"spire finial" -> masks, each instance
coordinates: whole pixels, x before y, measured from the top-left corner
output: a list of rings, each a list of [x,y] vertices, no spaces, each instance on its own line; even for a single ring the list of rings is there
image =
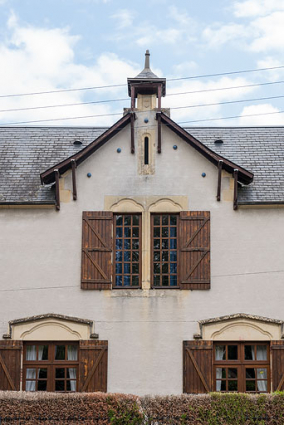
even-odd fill
[[[146,50],[145,57],[145,69],[150,69],[150,55],[149,50]]]

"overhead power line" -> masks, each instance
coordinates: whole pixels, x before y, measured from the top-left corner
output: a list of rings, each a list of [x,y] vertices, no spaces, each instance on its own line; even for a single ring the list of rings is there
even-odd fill
[[[126,86],[125,82],[124,84],[117,84],[97,86],[93,86],[80,88],[68,89],[62,89],[45,91],[24,93],[12,94],[0,95],[0,98],[18,97],[39,95],[46,94],[50,94],[66,92],[84,91],[91,90],[110,88],[122,87]],[[204,74],[192,76],[175,78],[167,79],[168,83],[170,81],[193,80],[192,79],[206,78],[220,76],[232,75],[244,73],[250,73],[263,71],[280,69],[284,68],[284,64],[279,66],[262,68],[243,70],[225,72],[212,74]]]
[[[128,101],[128,98],[121,99],[114,99],[94,101],[82,102],[63,104],[54,105],[38,106],[22,108],[18,108],[4,109],[0,110],[0,113],[25,111],[32,110],[53,108],[62,107],[68,107],[88,105],[95,104],[117,102]],[[173,93],[167,96],[175,96],[193,93],[208,92],[213,91],[247,87],[262,85],[284,83],[284,80],[280,81],[264,83],[248,85],[237,86],[225,88],[211,89],[187,92],[177,93]],[[173,107],[170,109],[176,109],[196,107],[207,106],[211,106],[220,104],[235,103],[243,102],[247,101],[266,100],[279,98],[284,96],[274,96],[272,97],[260,98],[240,100],[207,104],[194,105],[178,107]]]
[[[1,124],[0,123],[0,127],[8,126],[12,125],[27,124],[43,122],[57,121],[81,119],[91,118],[105,116],[110,116],[121,115],[121,113],[117,113],[115,114],[92,115],[83,116],[69,117],[58,118],[52,119],[45,119],[28,121],[16,122]],[[185,121],[181,122],[178,122],[179,125],[187,123],[199,122],[214,121],[231,119],[247,117],[258,116],[264,116],[269,115],[280,114],[284,113],[284,111],[277,111],[275,112],[260,113],[254,114],[238,115],[226,117],[212,118]],[[136,128],[149,128],[152,126],[147,125],[143,125]],[[168,124],[163,124],[166,125]]]

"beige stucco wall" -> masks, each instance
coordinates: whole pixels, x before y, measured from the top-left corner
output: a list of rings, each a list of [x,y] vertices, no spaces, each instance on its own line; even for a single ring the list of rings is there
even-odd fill
[[[284,256],[284,211],[280,209],[241,209],[233,211],[230,178],[224,175],[222,202],[216,202],[217,169],[163,125],[161,154],[155,154],[155,173],[150,175],[139,175],[137,152],[134,156],[130,152],[130,129],[126,128],[77,168],[78,200],[74,202],[71,195],[72,186],[70,172],[61,183],[61,187],[65,192],[60,212],[50,209],[18,209],[0,210],[0,334],[6,333],[9,320],[47,313],[55,313],[93,320],[99,338],[109,340],[108,391],[141,394],[178,394],[182,392],[182,341],[192,339],[198,328],[198,321],[212,317],[242,312],[283,320],[284,284],[283,260]],[[147,290],[147,272],[143,290],[95,291],[81,291],[80,286],[82,211],[103,210],[111,204],[109,199],[141,198],[146,205],[153,196],[160,198],[180,197],[182,208],[193,210],[209,210],[211,214],[211,291]],[[155,112],[138,113],[135,123],[137,133],[143,127],[146,132],[156,128]],[[148,126],[143,122],[146,116],[149,120]],[[173,145],[177,145],[179,149],[173,151]],[[88,172],[92,174],[91,178],[86,177]],[[118,146],[123,150],[117,154]],[[204,171],[207,177],[200,176]]]

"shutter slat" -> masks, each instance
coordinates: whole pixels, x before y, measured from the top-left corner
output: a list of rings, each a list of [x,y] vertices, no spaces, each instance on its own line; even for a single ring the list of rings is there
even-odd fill
[[[108,348],[108,341],[103,341],[83,340],[80,341],[79,350],[80,361],[79,372],[79,385],[80,391],[87,392],[91,392],[98,391],[107,392],[107,370]]]
[[[202,341],[204,340],[197,341],[184,341],[183,346],[184,375],[184,382],[183,389],[184,393],[188,393],[197,394],[210,392],[212,388],[213,353],[213,341]]]
[[[111,262],[112,256],[112,228],[113,216],[112,212],[105,211],[107,212],[83,212],[82,245],[82,255],[81,288],[84,289],[95,289],[99,290],[104,289],[111,289],[112,277],[112,266]]]
[[[179,237],[180,239],[180,285],[181,289],[210,289],[210,212],[204,211],[185,211],[180,213]]]
[[[9,390],[20,391],[20,382],[21,362],[22,342],[10,340],[11,341],[1,341],[0,352],[0,390]]]

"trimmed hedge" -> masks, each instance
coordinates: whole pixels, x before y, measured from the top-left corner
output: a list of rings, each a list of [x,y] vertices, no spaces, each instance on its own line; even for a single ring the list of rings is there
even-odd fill
[[[284,393],[276,393],[272,395],[223,394],[215,393],[207,395],[155,396],[137,397],[132,395],[93,393],[58,394],[49,393],[0,392],[0,424],[44,425],[61,424],[76,425],[80,424],[97,425],[192,425],[284,425]]]

